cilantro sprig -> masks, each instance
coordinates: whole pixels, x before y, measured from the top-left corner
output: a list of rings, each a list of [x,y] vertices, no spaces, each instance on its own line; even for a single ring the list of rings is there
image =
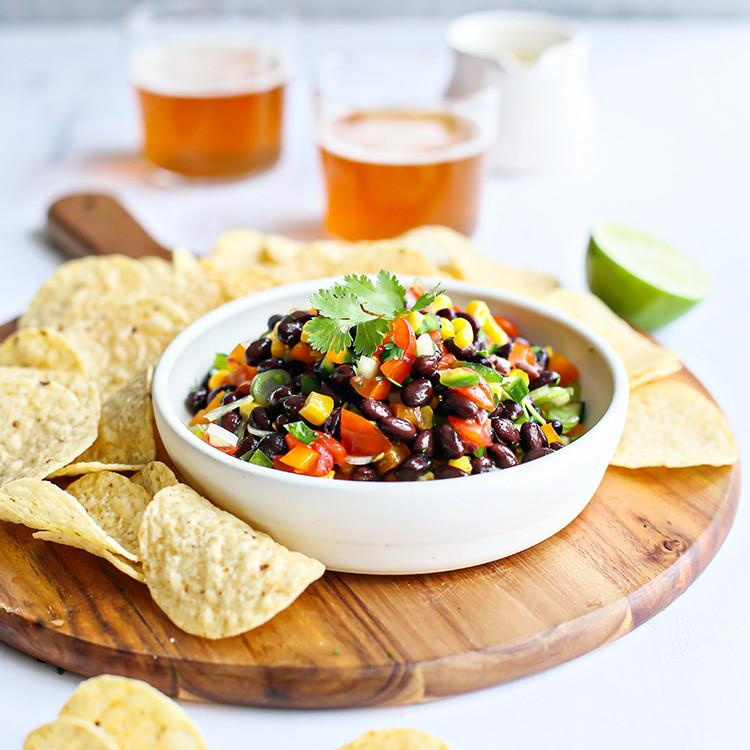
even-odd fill
[[[320,352],[337,351],[352,348],[360,355],[372,356],[381,344],[390,327],[390,322],[401,314],[426,308],[444,291],[439,285],[432,290],[422,294],[411,307],[407,308],[406,291],[395,276],[381,269],[374,281],[367,276],[347,275],[343,283],[337,282],[328,289],[321,289],[310,297],[310,304],[320,313],[306,325],[311,346]]]

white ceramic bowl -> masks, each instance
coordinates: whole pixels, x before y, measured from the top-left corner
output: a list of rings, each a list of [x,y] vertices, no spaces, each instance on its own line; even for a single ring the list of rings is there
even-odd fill
[[[462,307],[472,299],[485,299],[493,312],[513,320],[526,338],[562,350],[580,369],[587,433],[563,450],[522,465],[470,477],[422,482],[366,483],[305,477],[253,465],[226,455],[195,438],[185,425],[191,418],[184,404],[186,395],[203,376],[218,351],[230,351],[236,343],[264,332],[269,315],[307,307],[310,294],[332,282],[333,278],[278,287],[227,304],[199,319],[174,339],[161,358],[154,377],[153,390],[156,423],[166,449],[179,470],[191,484],[217,504],[289,547],[321,560],[329,569],[361,573],[410,574],[458,569],[502,558],[539,543],[562,529],[580,513],[596,491],[621,436],[626,415],[629,389],[625,368],[610,346],[601,338],[571,318],[525,298],[458,281],[440,280],[454,302]]]

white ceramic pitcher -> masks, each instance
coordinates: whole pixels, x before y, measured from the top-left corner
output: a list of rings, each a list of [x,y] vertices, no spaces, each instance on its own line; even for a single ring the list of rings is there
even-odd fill
[[[487,85],[489,80],[497,81],[502,95],[497,142],[493,154],[493,168],[501,172],[534,172],[574,166],[585,158],[593,136],[595,116],[594,100],[589,78],[588,63],[590,45],[588,35],[580,24],[557,16],[533,12],[496,10],[476,13],[460,17],[449,25],[445,37],[455,56],[455,71],[448,91],[449,95],[463,95]]]

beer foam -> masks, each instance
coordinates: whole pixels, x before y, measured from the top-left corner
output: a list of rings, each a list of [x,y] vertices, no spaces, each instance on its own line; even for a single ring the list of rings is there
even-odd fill
[[[169,96],[204,97],[231,96],[263,92],[284,84],[287,76],[285,67],[278,54],[266,49],[226,44],[182,44],[148,46],[135,51],[130,66],[131,78],[136,87],[151,92]]]
[[[452,113],[430,110],[390,109],[357,112],[335,118],[322,125],[319,139],[321,148],[340,157],[358,162],[397,165],[426,164],[449,162],[476,156],[489,148],[490,142],[477,123]]]

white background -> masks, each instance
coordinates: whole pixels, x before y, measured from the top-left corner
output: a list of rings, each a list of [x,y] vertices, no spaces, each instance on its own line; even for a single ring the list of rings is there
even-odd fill
[[[643,228],[674,243],[706,268],[715,282],[715,293],[693,312],[658,333],[661,342],[677,351],[727,412],[743,449],[748,444],[748,278],[750,178],[750,21],[653,21],[588,23],[593,38],[592,73],[599,102],[600,124],[590,161],[573,174],[526,178],[493,178],[485,191],[476,245],[499,260],[552,271],[564,285],[585,289],[583,262],[588,229],[597,218],[612,218]],[[19,315],[45,277],[63,260],[40,235],[48,203],[68,191],[105,190],[115,193],[162,243],[206,252],[219,232],[239,225],[305,237],[319,236],[323,199],[314,147],[306,66],[321,52],[334,48],[388,45],[440,44],[442,24],[409,21],[369,22],[365,25],[321,22],[304,26],[299,45],[299,74],[292,88],[284,160],[275,170],[253,179],[222,185],[164,189],[149,183],[134,157],[138,142],[137,119],[116,31],[110,26],[5,26],[0,35],[0,320]],[[431,732],[456,749],[503,747],[618,748],[673,746],[693,749],[746,747],[750,665],[749,516],[745,491],[733,530],[709,569],[668,609],[623,639],[570,663],[514,683],[426,705],[380,709],[301,712],[184,704],[214,749],[262,747],[332,750],[373,727],[413,726]],[[0,748],[18,748],[32,728],[54,717],[80,680],[0,645]]]

